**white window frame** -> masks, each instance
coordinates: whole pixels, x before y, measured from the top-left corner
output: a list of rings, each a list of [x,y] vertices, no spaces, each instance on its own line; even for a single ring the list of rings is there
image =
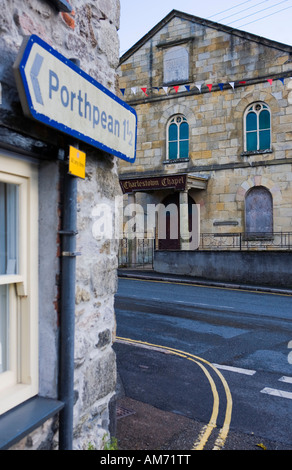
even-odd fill
[[[189,149],[188,156],[182,157],[180,155],[180,147],[179,143],[182,141],[187,141],[188,143],[188,148],[190,149],[190,129],[188,121],[184,115],[182,114],[176,114],[171,117],[168,122],[167,125],[166,133],[167,133],[166,137],[167,147],[166,152],[167,150],[167,160],[170,162],[176,162],[180,160],[184,160],[189,159],[189,153],[191,151]],[[178,139],[177,158],[175,159],[170,159],[169,154],[169,129],[172,124],[176,124],[176,125],[178,129]],[[179,132],[180,125],[184,122],[187,123],[189,131],[188,135],[188,139],[180,139]],[[182,119],[182,122],[178,124],[177,121],[178,117]]]
[[[9,333],[8,337],[10,354],[9,369],[0,374],[0,415],[32,397],[38,393],[38,168],[35,164],[0,154],[0,181],[5,183],[18,185],[18,224],[19,230],[18,237],[19,251],[18,274],[0,275],[0,285],[9,285],[9,298],[10,304],[9,313]]]
[[[244,113],[244,152],[251,153],[264,153],[268,151],[271,151],[272,143],[272,117],[271,110],[267,103],[259,101],[258,102],[250,103],[248,107],[246,109]],[[270,116],[270,127],[264,130],[269,130],[270,132],[270,148],[264,149],[260,149],[260,137],[259,118],[260,114],[263,109],[262,108],[266,109],[269,112]],[[257,118],[257,127],[256,131],[257,137],[257,149],[252,150],[248,151],[247,148],[247,135],[249,131],[247,131],[246,123],[247,115],[251,112],[251,108],[253,108],[254,109],[252,111],[256,114]],[[258,110],[256,109],[257,105],[261,105],[261,109]]]

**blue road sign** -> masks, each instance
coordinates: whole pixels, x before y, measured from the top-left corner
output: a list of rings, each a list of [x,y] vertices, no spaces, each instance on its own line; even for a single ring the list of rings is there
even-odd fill
[[[62,132],[127,161],[134,163],[136,156],[137,124],[137,116],[135,110],[79,68],[71,61],[67,59],[37,36],[33,35],[24,42],[14,65],[15,77],[24,114]]]

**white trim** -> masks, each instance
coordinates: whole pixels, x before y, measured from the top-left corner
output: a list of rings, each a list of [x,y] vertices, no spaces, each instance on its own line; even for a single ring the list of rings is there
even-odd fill
[[[271,150],[272,134],[272,117],[271,110],[268,104],[264,102],[260,101],[256,101],[258,102],[250,103],[245,110],[243,120],[245,121],[243,122],[244,128],[244,152],[264,152],[270,150]],[[260,139],[259,118],[261,111],[263,111],[262,107],[266,108],[270,115],[270,125],[269,129],[263,129],[265,130],[269,130],[270,132],[270,148],[268,149],[260,149]],[[253,108],[253,112],[256,114],[257,118],[257,127],[256,131],[257,135],[257,149],[249,150],[247,150],[247,133],[251,131],[247,131],[246,126],[246,119],[251,109],[252,108]],[[255,109],[257,105],[261,105],[261,109],[257,110]]]
[[[181,123],[174,122],[174,119],[176,122],[178,118],[182,118],[181,119],[188,124],[188,131],[189,131],[189,124],[187,118],[182,114],[176,114],[171,116],[167,123],[166,130],[166,141],[167,145],[166,152],[167,160],[170,161],[177,161],[182,160],[186,158],[189,158],[189,153],[188,151],[188,156],[181,157],[179,154],[179,150],[180,148],[179,144],[181,141],[188,142],[188,147],[189,149],[190,141],[190,137],[189,132],[188,133],[188,139],[180,139],[179,132],[179,130]],[[177,158],[175,159],[170,159],[169,156],[169,142],[170,144],[169,137],[169,129],[172,124],[176,125],[178,130],[178,134],[177,143],[178,143],[177,150]]]
[[[19,207],[18,216],[19,232],[21,236],[18,241],[19,247],[19,261],[18,274],[0,275],[0,285],[10,285],[10,311],[9,315],[10,325],[9,335],[10,349],[10,359],[9,370],[0,375],[0,414],[3,413],[38,393],[38,170],[37,165],[19,159],[6,157],[0,154],[0,182],[19,185],[18,200]]]

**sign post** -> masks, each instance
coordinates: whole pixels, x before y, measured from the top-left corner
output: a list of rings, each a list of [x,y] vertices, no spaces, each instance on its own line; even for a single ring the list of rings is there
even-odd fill
[[[83,71],[71,61],[63,56],[37,36],[33,35],[24,41],[14,66],[16,82],[24,114],[64,133],[124,160],[133,163],[136,157],[137,117],[135,110]]]

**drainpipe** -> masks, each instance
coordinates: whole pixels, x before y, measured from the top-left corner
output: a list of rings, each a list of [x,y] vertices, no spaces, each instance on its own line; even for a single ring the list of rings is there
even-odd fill
[[[60,363],[59,386],[59,399],[65,404],[59,415],[59,450],[72,450],[73,446],[73,418],[74,396],[74,347],[75,325],[75,294],[76,272],[76,254],[77,214],[77,178],[69,174],[67,168],[64,173],[63,200],[63,226],[61,231],[59,232],[62,236],[62,255],[61,278],[61,304],[60,327]],[[71,59],[75,64],[79,66],[78,61]]]

